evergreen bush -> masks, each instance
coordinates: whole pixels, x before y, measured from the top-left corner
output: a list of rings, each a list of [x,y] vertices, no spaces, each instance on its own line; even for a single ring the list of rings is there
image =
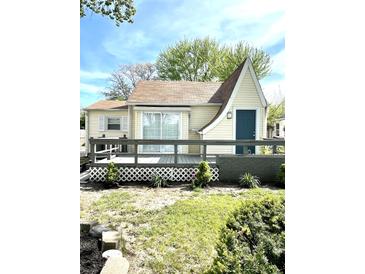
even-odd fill
[[[216,247],[217,255],[211,267],[206,273],[212,274],[235,273],[246,273],[250,274],[259,273],[285,273],[285,201],[284,196],[275,196],[272,194],[268,194],[263,197],[258,199],[249,199],[244,202],[239,210],[235,211],[233,215],[228,221],[226,225],[221,231],[220,238]]]
[[[200,187],[202,188],[207,186],[208,185],[212,178],[212,174],[211,169],[208,162],[207,161],[203,161],[199,163],[197,174],[196,172],[195,177],[193,180],[192,185],[193,188]]]
[[[114,163],[115,162],[110,162],[107,167],[106,182],[108,187],[115,186],[117,183],[119,179],[118,169]]]

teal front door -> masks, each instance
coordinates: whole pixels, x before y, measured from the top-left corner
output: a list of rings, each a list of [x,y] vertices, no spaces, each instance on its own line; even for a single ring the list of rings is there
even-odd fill
[[[256,110],[236,110],[236,140],[243,140],[241,139],[254,140],[256,137]],[[237,145],[236,148],[236,154],[254,154],[255,152],[255,146],[241,146]]]

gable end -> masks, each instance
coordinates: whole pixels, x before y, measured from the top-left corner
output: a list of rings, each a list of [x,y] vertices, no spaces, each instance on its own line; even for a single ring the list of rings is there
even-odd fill
[[[232,106],[233,102],[236,97],[240,87],[242,81],[248,70],[251,75],[257,92],[263,107],[267,107],[267,102],[265,98],[253,68],[251,60],[248,58],[243,62],[243,66],[241,70],[240,74],[230,95],[222,105],[216,116],[205,126],[199,130],[199,133],[205,134],[215,127],[226,115],[228,111]],[[227,79],[228,81],[236,71]]]

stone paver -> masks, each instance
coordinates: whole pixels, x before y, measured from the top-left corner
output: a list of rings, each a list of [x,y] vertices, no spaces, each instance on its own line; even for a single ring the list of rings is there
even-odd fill
[[[109,249],[111,250],[108,250],[102,253],[102,257],[107,259],[111,257],[115,257],[122,256],[122,252],[119,250],[113,249]]]
[[[91,228],[89,234],[93,237],[100,238],[102,237],[102,233],[108,231],[112,230],[111,229],[101,224],[100,225],[96,225]]]
[[[110,257],[106,262],[104,267],[101,272],[101,274],[127,274],[128,272],[129,266],[129,262],[124,258],[120,256],[116,257]]]

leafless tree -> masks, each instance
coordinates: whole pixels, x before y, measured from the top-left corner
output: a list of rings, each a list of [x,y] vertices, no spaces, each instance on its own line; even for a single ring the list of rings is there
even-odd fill
[[[137,84],[141,80],[153,80],[158,78],[157,70],[155,65],[150,63],[146,63],[142,64],[121,65],[118,70],[112,73],[109,79],[110,86],[102,93],[108,99],[119,99],[126,100],[131,93],[133,89]]]

